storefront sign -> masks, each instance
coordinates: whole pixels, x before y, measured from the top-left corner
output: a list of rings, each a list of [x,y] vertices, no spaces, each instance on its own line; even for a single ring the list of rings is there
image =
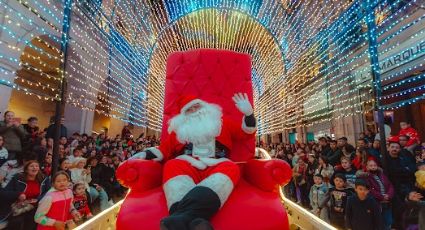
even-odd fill
[[[414,46],[407,49],[403,50],[395,55],[385,59],[386,60],[381,61],[380,66],[381,73],[383,73],[395,68],[403,64],[412,60],[420,57],[425,54],[425,41],[421,41]]]

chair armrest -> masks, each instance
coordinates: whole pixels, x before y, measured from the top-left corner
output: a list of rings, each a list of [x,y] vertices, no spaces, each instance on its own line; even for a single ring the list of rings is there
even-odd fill
[[[292,174],[291,168],[288,163],[282,160],[277,159],[269,160],[256,159],[252,159],[247,162],[244,168],[244,177],[248,182],[264,191],[274,192],[278,191],[279,186],[283,186],[287,184],[291,180]]]
[[[149,160],[135,159],[131,159],[126,161],[121,165],[118,168],[116,173],[117,179],[122,185],[131,189],[132,191],[141,192],[145,191],[161,186],[162,182],[162,165],[158,162]]]

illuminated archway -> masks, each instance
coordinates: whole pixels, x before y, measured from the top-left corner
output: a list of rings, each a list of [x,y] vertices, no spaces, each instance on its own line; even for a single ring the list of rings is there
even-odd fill
[[[259,23],[249,15],[235,10],[219,9],[212,8],[195,11],[177,20],[160,33],[154,46],[152,54],[149,60],[149,66],[148,70],[149,82],[148,89],[149,95],[148,114],[149,126],[155,128],[161,128],[162,113],[158,113],[162,108],[164,89],[166,61],[168,55],[173,52],[178,51],[182,51],[200,48],[211,48],[231,50],[251,54],[253,61],[253,79],[255,99],[258,99],[264,89],[271,85],[277,79],[283,77],[284,71],[283,59],[281,51],[279,47],[271,33]]]

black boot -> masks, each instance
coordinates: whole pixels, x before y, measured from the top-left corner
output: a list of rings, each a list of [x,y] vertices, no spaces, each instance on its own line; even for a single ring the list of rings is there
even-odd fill
[[[209,220],[219,209],[221,204],[218,195],[214,191],[209,188],[201,186],[197,186],[191,190],[177,203],[172,205],[170,209],[170,216],[165,218],[161,220],[161,230],[172,230],[176,229],[181,230],[189,229],[189,226],[193,227],[210,226],[210,228],[193,228],[196,229],[203,230],[207,230],[213,229],[207,220]],[[194,220],[199,218],[205,221]],[[192,225],[193,220],[194,222]]]
[[[197,219],[192,220],[189,227],[190,230],[213,230],[213,228],[210,222],[207,220],[201,218],[197,218]]]
[[[188,225],[187,223],[191,221],[190,217],[184,215],[174,214],[176,215],[171,215],[162,219],[160,222],[160,230],[189,230]]]

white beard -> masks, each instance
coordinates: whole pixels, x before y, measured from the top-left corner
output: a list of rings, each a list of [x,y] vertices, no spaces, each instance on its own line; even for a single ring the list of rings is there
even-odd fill
[[[222,121],[222,109],[218,105],[202,102],[201,104],[202,106],[197,112],[187,115],[183,112],[170,119],[168,131],[170,134],[173,130],[176,134],[177,138],[179,142],[184,144],[189,143],[193,143],[194,145],[205,144],[212,141],[216,137],[221,133]]]

